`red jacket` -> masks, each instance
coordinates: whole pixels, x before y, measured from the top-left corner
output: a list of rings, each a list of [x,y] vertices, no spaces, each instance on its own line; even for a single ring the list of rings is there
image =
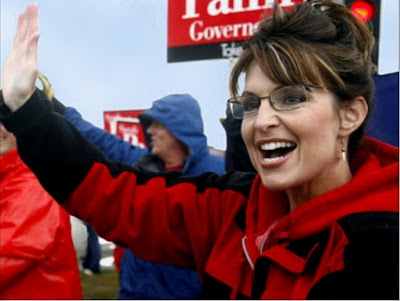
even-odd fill
[[[49,194],[43,189],[33,173],[25,165],[20,158],[16,149],[0,157],[0,185],[1,189],[0,206],[0,299],[82,299],[82,295],[77,261],[71,235],[70,221],[68,213],[53,201]]]
[[[398,148],[367,138],[362,150],[351,159],[353,178],[349,183],[310,200],[289,213],[288,201],[283,193],[270,191],[263,187],[259,177],[249,173],[232,172],[220,177],[211,173],[193,177],[186,177],[174,172],[155,174],[104,159],[103,155],[82,137],[76,129],[58,114],[51,113],[51,106],[48,101],[35,94],[24,106],[13,114],[4,107],[0,107],[0,119],[9,131],[13,131],[17,137],[23,158],[39,177],[45,188],[71,213],[93,225],[97,233],[107,239],[127,246],[137,255],[146,260],[186,267],[196,267],[203,281],[204,298],[251,298],[294,299],[314,298],[319,299],[397,299],[399,290],[398,188],[399,184]]]
[[[84,180],[65,203],[66,209],[91,222],[106,239],[123,242],[137,254],[147,260],[167,263],[190,267],[195,265],[204,281],[204,297],[215,299],[220,298],[255,298],[274,299],[337,298],[341,299],[366,298],[380,299],[391,298],[398,290],[398,149],[369,139],[366,142],[366,151],[359,152],[354,159],[354,176],[351,182],[307,202],[290,213],[287,200],[283,193],[270,191],[263,187],[259,177],[234,173],[218,179],[215,175],[210,174],[195,178],[180,178],[175,175],[164,178],[149,174],[145,180],[125,168],[117,171],[111,168],[112,164],[94,163]],[[94,192],[92,188],[95,182],[103,188]],[[81,199],[89,200],[83,206]]]

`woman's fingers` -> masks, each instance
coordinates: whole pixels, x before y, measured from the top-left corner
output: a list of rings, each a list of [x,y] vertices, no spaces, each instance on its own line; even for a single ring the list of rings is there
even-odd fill
[[[24,13],[19,16],[16,35],[15,35],[12,48],[3,71],[3,94],[4,100],[9,108],[14,111],[23,105],[33,93],[35,89],[35,83],[37,75],[37,48],[39,35],[38,4],[28,4],[28,5]]]

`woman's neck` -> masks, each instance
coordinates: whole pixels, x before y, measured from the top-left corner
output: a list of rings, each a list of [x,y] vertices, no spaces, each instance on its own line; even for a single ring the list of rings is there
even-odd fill
[[[290,211],[292,211],[302,204],[316,197],[336,188],[344,185],[351,181],[352,175],[348,164],[344,162],[335,171],[325,172],[321,175],[302,185],[286,191],[289,201],[290,207]]]

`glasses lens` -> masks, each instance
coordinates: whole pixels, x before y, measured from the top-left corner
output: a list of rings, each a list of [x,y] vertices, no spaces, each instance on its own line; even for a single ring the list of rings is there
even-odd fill
[[[245,118],[257,115],[260,106],[260,102],[259,98],[254,95],[242,95],[239,100],[241,103],[243,107],[243,118]]]
[[[231,112],[233,116],[233,117],[241,119],[251,117],[257,115],[260,104],[260,101],[256,96],[252,95],[244,95],[237,97],[233,98],[228,101]]]
[[[307,100],[307,94],[304,86],[300,85],[295,86],[286,86],[279,89],[275,91],[271,94],[271,100],[272,104],[276,110],[283,111],[288,111],[297,109],[301,107]]]
[[[236,99],[229,99],[228,102],[229,108],[233,117],[238,119],[242,119],[243,117],[243,105]]]

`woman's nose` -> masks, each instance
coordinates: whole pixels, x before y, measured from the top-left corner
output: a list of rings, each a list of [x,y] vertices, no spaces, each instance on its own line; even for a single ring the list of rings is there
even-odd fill
[[[279,125],[280,121],[278,116],[278,112],[272,107],[269,101],[270,100],[264,99],[266,100],[261,101],[258,113],[255,117],[256,118],[255,123],[255,127],[262,130],[266,130],[272,127],[275,127]]]

